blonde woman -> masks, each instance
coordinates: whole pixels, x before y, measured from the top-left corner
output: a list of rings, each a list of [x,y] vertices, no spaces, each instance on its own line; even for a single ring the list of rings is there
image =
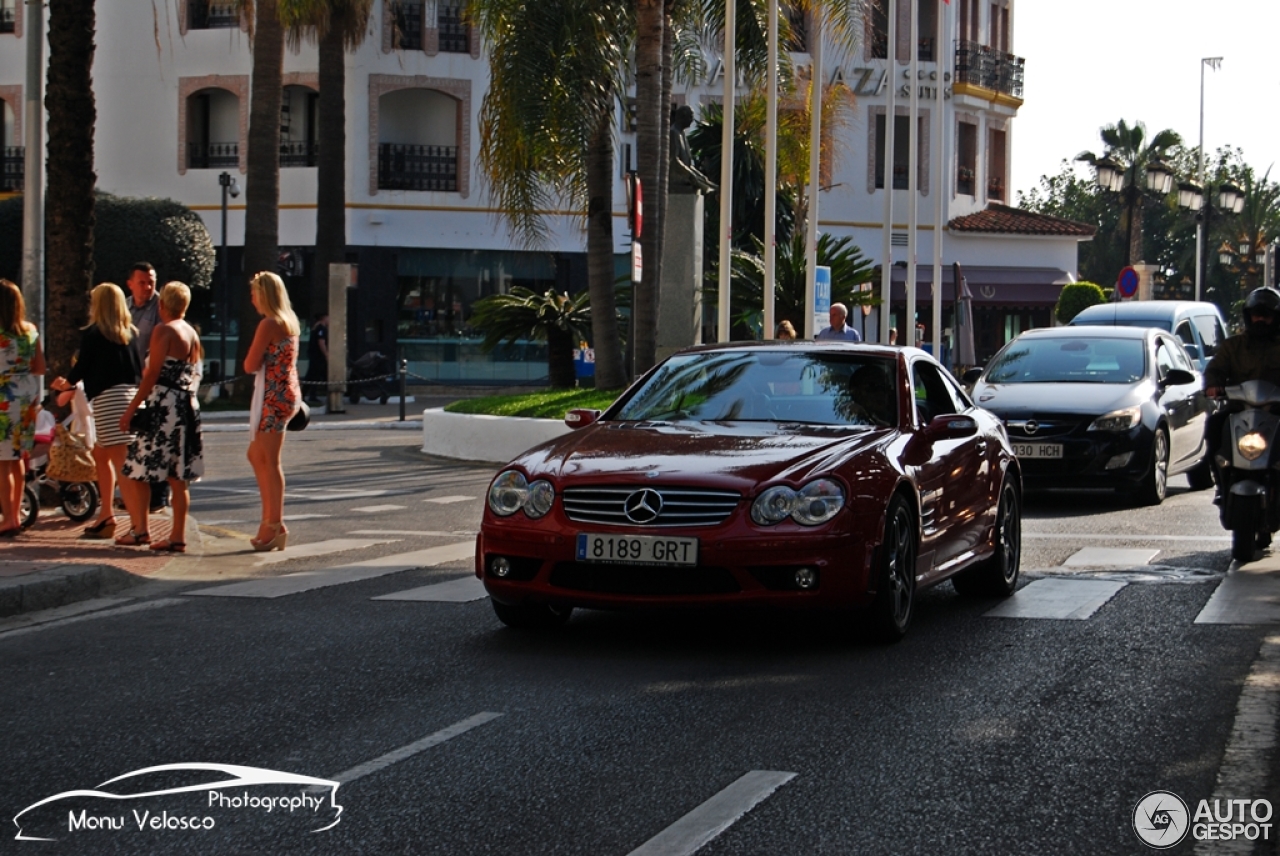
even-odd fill
[[[46,366],[36,327],[25,320],[25,306],[21,290],[12,282],[0,278],[0,518],[0,537],[15,537],[21,530],[20,519],[25,477],[23,454],[32,451],[41,375],[45,373]]]
[[[250,427],[251,437],[247,456],[256,477],[262,500],[262,518],[257,536],[250,541],[255,551],[285,550],[288,532],[283,523],[283,505],[285,478],[282,466],[282,448],[287,425],[300,407],[301,391],[296,367],[300,328],[283,281],[276,274],[263,271],[251,279],[251,299],[254,307],[262,317],[245,360],[245,371],[257,374]]]
[[[132,433],[120,429],[120,418],[137,390],[137,384],[142,372],[135,341],[138,332],[132,323],[124,292],[114,283],[101,283],[90,292],[89,326],[83,327],[77,361],[68,376],[55,378],[51,384],[52,389],[64,392],[71,390],[78,382],[83,382],[86,396],[92,404],[96,438],[93,454],[97,470],[97,482],[101,501],[98,520],[84,529],[85,538],[113,538],[116,525],[112,504],[117,478],[123,467],[126,453],[134,438]]]
[[[198,334],[184,319],[191,297],[190,289],[181,282],[170,282],[159,291],[159,323],[153,328],[144,377],[120,419],[119,428],[125,430],[144,400],[150,413],[148,431],[138,434],[125,459],[121,489],[131,521],[131,532],[114,540],[118,546],[150,545],[153,551],[186,552],[185,533],[190,500],[188,483],[200,479],[204,470],[198,391],[203,351]],[[166,480],[172,492],[172,525],[169,539],[151,544],[148,523],[150,496],[149,484]]]

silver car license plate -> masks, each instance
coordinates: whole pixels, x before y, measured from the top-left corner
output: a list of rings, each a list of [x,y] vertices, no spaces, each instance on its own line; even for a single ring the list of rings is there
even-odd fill
[[[1030,443],[1021,442],[1012,444],[1015,454],[1021,458],[1058,459],[1063,458],[1063,446],[1059,443]]]
[[[699,543],[697,538],[579,533],[577,539],[576,559],[582,562],[612,564],[634,564],[676,566],[693,566],[697,564]]]

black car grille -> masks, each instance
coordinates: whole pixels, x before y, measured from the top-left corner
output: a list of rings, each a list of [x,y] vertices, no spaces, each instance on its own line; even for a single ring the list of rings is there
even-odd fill
[[[1031,416],[1022,416],[1004,419],[1008,435],[1013,440],[1035,440],[1042,441],[1062,438],[1076,434],[1092,422],[1092,418],[1083,418],[1078,415],[1054,414],[1038,414]]]
[[[566,514],[573,522],[621,525],[662,526],[706,526],[721,523],[735,510],[741,498],[737,492],[688,488],[624,486],[616,487],[572,488],[564,490],[563,505]],[[641,504],[650,511],[628,515],[628,499],[635,503],[643,492],[651,495]],[[654,496],[660,499],[660,509],[653,500]],[[652,511],[658,512],[652,519],[646,519]]]
[[[550,578],[551,586],[579,591],[615,594],[666,596],[729,594],[742,590],[728,569],[712,567],[676,567],[637,565],[598,565],[574,562],[563,562],[555,565]]]

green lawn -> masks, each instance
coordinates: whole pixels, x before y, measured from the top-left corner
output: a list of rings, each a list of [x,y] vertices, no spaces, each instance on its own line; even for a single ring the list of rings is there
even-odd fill
[[[567,411],[575,408],[604,409],[610,405],[622,390],[571,389],[567,390],[543,390],[515,395],[492,396],[459,400],[444,407],[446,412],[556,419],[562,419]]]

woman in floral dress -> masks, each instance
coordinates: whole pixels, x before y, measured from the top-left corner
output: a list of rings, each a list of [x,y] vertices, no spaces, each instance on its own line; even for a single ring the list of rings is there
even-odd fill
[[[12,282],[0,278],[0,518],[0,537],[14,537],[21,531],[20,518],[25,476],[23,454],[30,452],[34,444],[35,423],[40,387],[40,376],[45,373],[45,363],[36,327],[25,320],[25,306],[21,290]]]
[[[285,550],[288,532],[283,523],[283,507],[285,480],[282,464],[282,448],[287,425],[300,407],[301,391],[296,367],[300,328],[283,281],[273,272],[260,272],[251,281],[252,304],[262,317],[245,360],[245,371],[256,374],[255,393],[250,425],[251,437],[248,454],[262,498],[262,518],[257,536],[250,541],[255,551]]]
[[[139,433],[127,453],[120,487],[131,522],[131,532],[114,540],[118,546],[149,545],[148,511],[150,503],[150,483],[167,481],[172,491],[172,525],[169,539],[150,544],[153,551],[185,552],[185,529],[190,500],[188,484],[202,477],[204,468],[198,397],[203,351],[197,332],[183,319],[191,298],[189,287],[181,282],[169,282],[159,292],[159,324],[153,327],[144,378],[120,419],[120,431],[128,431],[133,416],[145,400],[150,422],[145,432]]]

